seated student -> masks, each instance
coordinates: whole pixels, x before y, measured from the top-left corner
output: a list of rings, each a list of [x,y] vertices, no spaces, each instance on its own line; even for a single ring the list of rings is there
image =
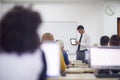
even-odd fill
[[[120,37],[117,35],[112,35],[110,39],[109,45],[115,47],[116,47],[120,46]],[[120,71],[120,70],[111,70],[112,73],[119,73]]]
[[[59,40],[57,40],[55,41],[59,44],[64,57],[64,60],[67,66],[69,67],[71,65],[71,61],[70,63],[67,52],[64,50],[64,45],[63,41]]]
[[[46,80],[46,67],[45,56],[41,49],[40,48],[40,43],[39,38],[37,34],[37,30],[39,26],[42,22],[42,20],[39,13],[30,9],[22,7],[23,6],[15,6],[15,7],[6,13],[2,18],[0,22],[0,30],[1,28],[0,35],[1,33],[0,38],[1,39],[0,46],[1,49],[0,54],[0,80]]]
[[[106,36],[102,36],[100,39],[100,46],[108,46],[109,42],[109,37],[105,35]],[[98,70],[98,73],[101,74],[109,74],[109,69],[101,70],[102,69]]]
[[[100,45],[103,46],[108,46],[109,42],[109,40],[110,40],[108,36],[104,35],[106,36],[102,36],[100,39]]]
[[[42,36],[42,42],[46,42],[46,41],[50,42],[54,42],[54,38],[52,34],[50,33],[44,33]],[[66,68],[66,64],[65,64],[62,52],[60,52],[60,63],[61,67],[59,68],[61,68],[61,72],[65,72]]]

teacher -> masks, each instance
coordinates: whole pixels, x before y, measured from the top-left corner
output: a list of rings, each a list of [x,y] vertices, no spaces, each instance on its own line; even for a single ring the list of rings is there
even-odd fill
[[[82,63],[86,63],[85,56],[85,52],[89,50],[88,49],[90,45],[90,38],[88,34],[86,34],[84,29],[83,25],[79,25],[77,28],[78,33],[80,34],[79,38],[76,42],[77,46],[78,45],[76,53],[76,60],[82,60]]]

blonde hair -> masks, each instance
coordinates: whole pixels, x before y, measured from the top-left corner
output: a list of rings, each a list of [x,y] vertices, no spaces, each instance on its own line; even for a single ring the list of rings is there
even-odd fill
[[[57,40],[58,45],[59,43],[60,48],[64,47],[64,42],[61,40]]]
[[[54,38],[52,34],[50,33],[44,33],[42,37],[42,42],[47,41],[54,41]]]

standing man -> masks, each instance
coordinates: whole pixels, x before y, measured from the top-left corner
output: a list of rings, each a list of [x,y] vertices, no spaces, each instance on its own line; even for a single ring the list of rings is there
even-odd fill
[[[78,40],[77,42],[76,40],[76,43],[78,46],[76,53],[76,60],[82,60],[82,63],[87,63],[85,59],[85,53],[88,49],[90,45],[90,37],[86,34],[83,26],[81,25],[80,24],[77,28],[77,30],[80,34],[80,36]]]

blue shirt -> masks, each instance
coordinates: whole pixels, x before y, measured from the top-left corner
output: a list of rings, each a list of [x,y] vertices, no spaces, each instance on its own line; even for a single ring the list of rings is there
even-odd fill
[[[65,64],[68,65],[70,63],[68,57],[68,53],[67,55],[66,51],[62,51],[64,58]]]

